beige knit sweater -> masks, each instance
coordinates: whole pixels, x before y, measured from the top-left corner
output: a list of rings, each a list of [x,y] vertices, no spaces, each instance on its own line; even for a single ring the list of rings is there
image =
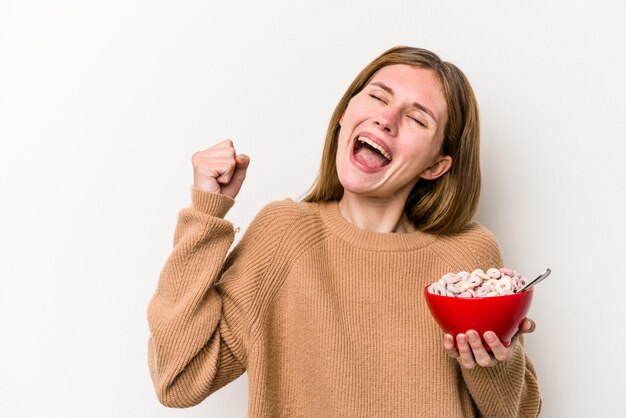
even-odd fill
[[[283,201],[270,204],[259,213],[233,251],[226,256],[235,236],[232,224],[223,218],[234,202],[228,197],[192,189],[192,206],[180,211],[174,239],[174,248],[161,273],[157,290],[147,309],[151,336],[149,343],[149,367],[158,398],[165,406],[190,407],[247,371],[249,384],[248,414],[252,417],[494,417],[537,416],[541,402],[534,369],[519,343],[511,359],[491,368],[463,369],[443,351],[442,332],[429,314],[422,291],[424,286],[446,273],[502,265],[497,243],[491,233],[475,222],[457,236],[437,236],[424,233],[378,233],[360,229],[343,219],[336,202],[319,204]]]

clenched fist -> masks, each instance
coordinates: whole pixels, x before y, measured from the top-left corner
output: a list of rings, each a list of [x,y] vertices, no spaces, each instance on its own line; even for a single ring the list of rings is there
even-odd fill
[[[241,154],[236,154],[232,140],[225,140],[205,150],[194,153],[192,157],[192,162],[194,170],[194,187],[200,190],[226,195],[234,199],[237,195],[245,178],[250,159],[247,155]]]

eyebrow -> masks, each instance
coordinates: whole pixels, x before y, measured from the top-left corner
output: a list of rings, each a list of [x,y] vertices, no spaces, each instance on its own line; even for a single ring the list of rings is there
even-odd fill
[[[412,103],[412,105],[417,108],[425,112],[437,123],[437,120],[432,112],[425,106],[417,102]],[[392,95],[394,95],[394,93],[393,89],[381,82],[372,82],[371,85],[375,85],[381,88],[387,92]]]

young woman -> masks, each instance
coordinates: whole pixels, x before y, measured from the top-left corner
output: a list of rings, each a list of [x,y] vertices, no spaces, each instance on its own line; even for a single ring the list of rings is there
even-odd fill
[[[247,371],[249,382],[249,416],[364,417],[418,416],[439,417],[480,416],[500,417],[537,416],[541,403],[535,372],[518,337],[507,349],[490,331],[484,335],[493,352],[486,352],[475,330],[454,337],[442,334],[429,313],[421,289],[445,273],[503,266],[497,243],[491,232],[472,220],[480,193],[478,111],[472,90],[461,70],[427,50],[397,46],[380,55],[358,75],[335,109],[329,125],[319,178],[302,203],[286,200],[269,204],[258,214],[237,246],[228,254],[234,237],[233,224],[223,219],[241,188],[250,159],[237,153],[229,140],[193,155],[194,179],[191,207],[180,211],[174,239],[174,249],[163,269],[156,292],[147,309],[150,328],[149,363],[158,398],[165,406],[190,407]],[[532,332],[535,323],[526,319],[519,333]]]

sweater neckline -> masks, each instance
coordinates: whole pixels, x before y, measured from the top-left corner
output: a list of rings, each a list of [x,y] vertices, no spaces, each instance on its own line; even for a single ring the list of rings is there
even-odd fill
[[[408,233],[389,233],[369,231],[356,226],[345,219],[341,213],[337,201],[321,202],[318,208],[322,219],[330,231],[345,241],[356,247],[367,250],[384,251],[407,251],[421,248],[431,244],[437,240],[437,236],[432,234],[421,231],[416,231]]]

